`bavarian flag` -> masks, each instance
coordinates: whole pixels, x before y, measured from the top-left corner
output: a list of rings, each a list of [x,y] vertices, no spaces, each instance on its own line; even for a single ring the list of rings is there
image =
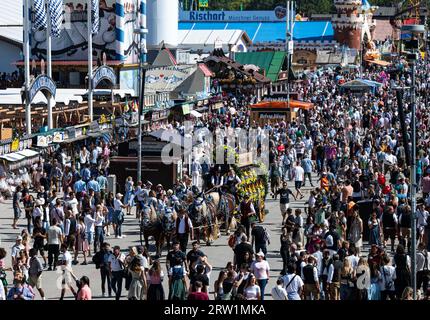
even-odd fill
[[[199,7],[204,8],[208,8],[209,6],[208,2],[210,1],[208,0],[199,0]]]

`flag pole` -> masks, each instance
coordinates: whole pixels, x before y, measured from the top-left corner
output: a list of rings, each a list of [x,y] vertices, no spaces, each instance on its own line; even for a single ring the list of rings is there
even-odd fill
[[[51,55],[52,47],[51,26],[51,18],[49,9],[50,1],[52,0],[46,0],[47,23],[46,33],[47,43],[47,76],[51,78],[52,80],[52,53]],[[48,130],[51,130],[53,127],[53,117],[52,113],[53,109],[52,97],[47,98],[48,116]]]
[[[26,131],[27,135],[31,135],[32,130],[31,123],[31,103],[28,98],[29,89],[30,85],[30,29],[30,11],[29,0],[24,0],[24,6],[23,10],[24,20],[24,44],[23,42],[24,48],[23,47],[24,56],[25,84],[25,96],[26,94],[25,103],[25,113]]]
[[[92,53],[93,49],[92,38],[92,1],[88,0],[87,16],[88,38],[88,103],[89,119],[91,123],[93,120],[93,92],[92,84],[93,62],[93,58]]]

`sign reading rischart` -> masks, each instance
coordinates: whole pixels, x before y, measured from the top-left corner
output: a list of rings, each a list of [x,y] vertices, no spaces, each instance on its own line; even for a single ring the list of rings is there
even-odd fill
[[[107,66],[99,66],[95,71],[93,77],[93,83],[92,81],[93,88],[96,88],[99,83],[103,80],[107,80],[114,86],[116,83],[116,77],[115,73],[113,69]]]
[[[285,8],[278,7],[273,11],[180,11],[180,21],[185,22],[187,21],[192,22],[260,22],[266,22],[270,21],[274,22],[286,20],[286,12]]]
[[[52,79],[46,75],[39,75],[33,82],[30,86],[30,88],[28,94],[28,101],[31,103],[39,91],[42,91],[46,98],[53,97],[55,98],[56,92],[56,86]]]

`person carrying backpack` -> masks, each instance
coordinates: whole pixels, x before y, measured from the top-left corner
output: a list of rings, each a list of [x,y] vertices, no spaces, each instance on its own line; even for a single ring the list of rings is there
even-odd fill
[[[261,226],[257,226],[256,222],[252,222],[251,225],[251,237],[252,235],[251,241],[251,245],[255,246],[255,252],[259,252],[261,250],[266,256],[267,252],[267,245],[270,244],[270,236],[267,230]]]
[[[92,260],[95,265],[96,269],[100,269],[101,282],[102,296],[106,298],[106,292],[105,288],[106,280],[108,285],[108,294],[110,298],[112,295],[111,279],[111,275],[109,271],[109,265],[108,261],[109,257],[112,253],[110,249],[110,244],[106,242],[102,244],[100,251],[93,255]]]

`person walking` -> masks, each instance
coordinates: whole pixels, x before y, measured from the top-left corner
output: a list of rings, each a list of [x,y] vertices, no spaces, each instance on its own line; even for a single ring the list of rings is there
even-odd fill
[[[189,237],[192,241],[194,237],[194,232],[193,225],[190,218],[188,216],[185,211],[185,210],[186,209],[181,206],[176,211],[178,212],[178,216],[175,223],[176,225],[176,229],[177,241],[179,241],[181,251],[185,253],[187,248],[188,241]]]
[[[108,260],[110,277],[111,277],[111,287],[115,294],[115,299],[119,301],[121,296],[122,290],[122,286],[124,274],[124,270],[125,258],[124,254],[122,254],[119,246],[115,246],[113,249],[113,253],[109,256]]]
[[[381,278],[380,288],[381,292],[381,300],[387,300],[388,297],[391,300],[395,300],[395,296],[396,292],[395,284],[394,282],[396,278],[396,271],[394,267],[390,265],[389,266],[390,260],[389,256],[384,256],[382,259],[382,265],[380,270]]]
[[[245,230],[246,235],[249,239],[250,235],[250,219],[251,217],[256,215],[256,212],[253,204],[250,198],[249,194],[245,194],[244,198],[240,204],[239,206],[239,210],[241,217],[240,216],[240,221],[241,225],[245,228]]]
[[[252,222],[251,225],[251,245],[254,246],[255,244],[255,252],[260,252],[261,250],[265,256],[267,253],[267,245],[270,245],[270,240],[268,231],[263,227],[258,225],[254,222]]]
[[[299,160],[298,162],[297,160],[296,165],[293,169],[293,176],[295,183],[295,187],[296,193],[295,197],[296,199],[299,195],[300,193],[300,199],[304,198],[304,196],[301,192],[300,190],[303,184],[304,180],[304,170],[301,166]]]
[[[52,223],[47,232],[48,254],[48,264],[49,266],[48,271],[51,271],[56,268],[60,251],[60,245],[62,244],[63,240],[63,234],[62,230],[58,227],[56,218],[53,218]]]
[[[429,286],[430,276],[430,254],[426,249],[426,247],[424,243],[419,243],[417,251],[417,289],[421,289],[422,287],[422,292],[426,292]]]
[[[256,253],[256,261],[253,262],[250,269],[253,274],[254,274],[257,281],[258,285],[260,288],[261,300],[264,300],[265,288],[268,282],[270,277],[269,272],[270,272],[270,268],[269,264],[265,259],[264,261],[264,256],[265,256],[263,252],[260,251]]]
[[[310,183],[311,187],[315,187],[314,186],[312,182],[312,177],[311,177],[314,167],[313,163],[308,154],[307,153],[301,163],[301,165],[304,171],[304,175],[303,186],[304,188],[306,184],[306,178],[308,178]]]
[[[279,278],[278,280],[277,278],[276,286],[272,288],[271,294],[274,301],[275,300],[288,300],[288,295],[286,291],[283,287],[284,284],[283,279],[284,278]]]
[[[18,221],[21,216],[22,212],[22,210],[20,202],[22,202],[22,199],[21,186],[17,186],[13,195],[13,207],[14,215],[12,227],[13,229],[17,229],[17,227],[16,225]]]
[[[173,266],[170,268],[168,273],[169,277],[169,300],[186,300],[187,286],[186,280],[185,278],[187,274],[184,267],[182,266],[183,262],[181,258],[175,258],[173,262]]]
[[[90,286],[90,282],[88,277],[87,276],[83,276],[79,281],[79,291],[78,291],[76,300],[92,300],[92,294],[89,284]]]
[[[255,275],[251,273],[248,279],[244,289],[244,296],[246,300],[260,300],[262,299],[261,290],[259,285],[257,285],[257,279]]]
[[[282,277],[283,283],[283,287],[287,293],[288,299],[289,300],[301,300],[301,296],[304,290],[304,283],[301,277],[296,272],[296,264],[292,262],[290,262],[287,266],[286,273],[287,274]]]
[[[109,268],[109,259],[112,254],[109,243],[103,243],[100,250],[93,256],[92,260],[97,268],[95,269],[100,269],[101,283],[102,296],[106,298],[106,281],[108,288],[108,294],[110,298],[112,291],[111,282],[112,282],[110,269]]]
[[[145,293],[147,289],[147,281],[145,273],[144,267],[139,264],[139,259],[134,258],[128,267],[129,273],[131,273],[131,281],[128,293],[128,300],[144,300]]]
[[[151,268],[148,273],[148,280],[149,284],[147,296],[147,300],[150,301],[162,301],[166,298],[165,297],[163,286],[162,284],[164,276],[159,260],[155,260]]]
[[[309,256],[307,264],[303,267],[302,271],[304,284],[304,296],[306,300],[319,300],[320,294],[320,288],[319,281],[318,272],[316,264],[317,262],[315,256]]]
[[[42,287],[42,276],[43,268],[41,263],[37,256],[37,250],[33,248],[31,248],[29,254],[30,257],[29,268],[28,272],[29,276],[28,283],[34,288],[36,288],[39,292],[42,299],[43,300],[45,300],[45,295],[44,291]]]
[[[289,197],[290,195],[294,197],[294,200],[297,200],[292,191],[288,188],[288,184],[286,180],[285,182],[284,180],[282,188],[277,191],[277,194],[281,195],[280,196],[280,209],[282,217],[282,225],[284,225],[288,208],[290,203]]]
[[[124,196],[120,193],[117,193],[114,202],[114,209],[113,222],[115,225],[115,238],[119,239],[123,239],[122,232],[122,225],[124,221],[124,216],[123,209],[127,208],[127,206],[122,203],[120,199]]]

